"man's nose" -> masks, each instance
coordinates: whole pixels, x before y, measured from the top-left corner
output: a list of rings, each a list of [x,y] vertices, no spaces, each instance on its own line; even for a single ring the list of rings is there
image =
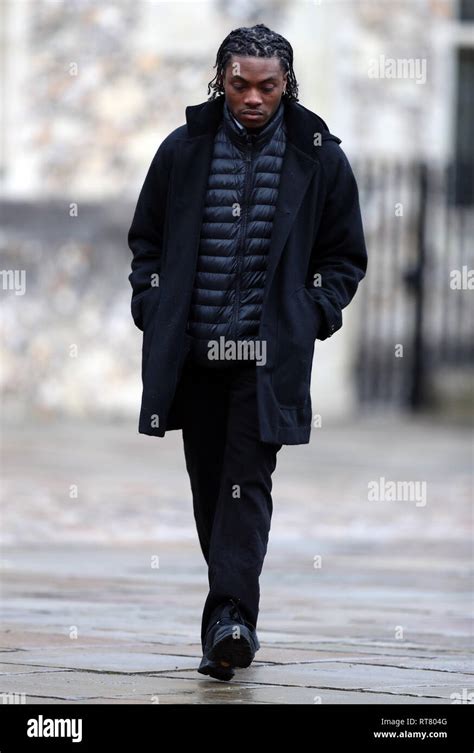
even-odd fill
[[[255,90],[250,90],[247,94],[244,101],[245,106],[247,107],[256,109],[262,104],[262,100],[260,94]]]

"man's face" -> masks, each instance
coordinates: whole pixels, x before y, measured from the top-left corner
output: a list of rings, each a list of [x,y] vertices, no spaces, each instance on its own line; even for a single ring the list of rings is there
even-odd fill
[[[287,80],[287,74],[283,74],[280,61],[277,57],[267,58],[233,55],[226,67],[223,83],[227,104],[235,118],[248,129],[264,126],[275,112],[279,105]]]

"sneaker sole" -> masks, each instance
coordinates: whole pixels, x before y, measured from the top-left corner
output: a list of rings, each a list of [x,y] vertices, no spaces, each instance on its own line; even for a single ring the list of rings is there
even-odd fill
[[[255,653],[252,648],[250,640],[246,635],[245,631],[241,631],[240,638],[235,638],[227,629],[221,637],[217,633],[214,645],[208,655],[211,660],[215,662],[220,661],[227,661],[232,667],[245,668],[249,667],[254,658]]]
[[[226,681],[230,681],[235,674],[232,667],[221,667],[213,661],[208,660],[207,658],[203,658],[199,667],[198,672],[204,675],[213,677],[215,679]]]

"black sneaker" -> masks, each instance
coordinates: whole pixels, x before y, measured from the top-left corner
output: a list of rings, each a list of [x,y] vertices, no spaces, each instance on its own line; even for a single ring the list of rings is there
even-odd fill
[[[206,634],[204,657],[217,665],[244,668],[249,667],[260,645],[255,628],[244,619],[236,601],[230,599],[220,610],[219,619],[211,625]]]
[[[198,669],[198,672],[204,675],[210,676],[216,679],[227,681],[231,680],[235,674],[233,668],[225,662],[223,663],[209,660],[204,654]]]

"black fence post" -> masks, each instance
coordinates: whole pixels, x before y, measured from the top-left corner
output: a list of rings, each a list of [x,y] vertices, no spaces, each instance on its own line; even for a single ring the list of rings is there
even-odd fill
[[[425,288],[426,249],[427,186],[428,182],[427,167],[426,163],[418,163],[418,177],[419,197],[416,236],[416,264],[412,280],[412,289],[415,296],[414,309],[413,352],[413,357],[411,373],[411,382],[408,397],[409,406],[414,411],[420,410],[424,405],[426,400],[425,387],[425,346],[423,332],[424,319],[423,321]]]

